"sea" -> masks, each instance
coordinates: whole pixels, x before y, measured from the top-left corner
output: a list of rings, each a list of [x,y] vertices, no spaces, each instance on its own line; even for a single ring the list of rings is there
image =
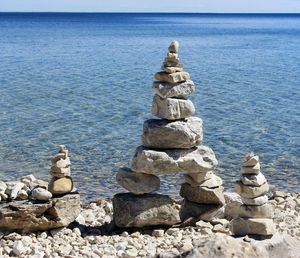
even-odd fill
[[[300,192],[300,14],[194,14],[150,13],[0,13],[0,180],[15,180],[25,175],[32,174],[41,179],[50,180],[51,157],[57,153],[59,144],[65,144],[70,152],[72,178],[83,199],[110,198],[116,193],[126,191],[116,184],[115,176],[120,166],[130,166],[130,161],[141,142],[144,120],[152,118],[151,105],[153,94],[151,88],[155,73],[159,71],[171,40],[180,41],[179,55],[182,63],[196,85],[196,91],[191,98],[196,108],[195,116],[202,117],[204,125],[204,144],[213,149],[220,164],[214,172],[223,179],[225,191],[234,190],[234,182],[239,179],[244,156],[252,151],[260,156],[261,169],[273,189],[295,192]],[[182,173],[162,176],[160,193],[178,196],[183,177]]]

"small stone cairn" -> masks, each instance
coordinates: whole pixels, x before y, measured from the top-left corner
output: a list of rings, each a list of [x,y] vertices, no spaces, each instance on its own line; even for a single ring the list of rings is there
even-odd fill
[[[260,169],[259,157],[253,153],[246,155],[241,171],[242,175],[239,181],[237,181],[235,187],[237,192],[241,197],[243,204],[240,206],[238,211],[239,217],[231,222],[231,226],[233,234],[238,235],[246,235],[248,234],[253,235],[272,236],[275,232],[275,226],[273,222],[274,210],[274,206],[268,202],[268,196],[266,195],[269,190],[269,186],[265,177],[261,172]]]
[[[51,163],[52,163],[51,170],[52,179],[49,184],[49,190],[53,195],[57,195],[70,193],[73,189],[73,181],[71,177],[71,171],[70,167],[71,163],[68,155],[68,151],[65,146],[66,145],[59,145],[59,152],[52,158]]]
[[[203,137],[202,119],[193,116],[195,109],[193,102],[187,99],[195,90],[195,86],[188,73],[184,71],[178,56],[179,43],[175,41],[169,46],[167,56],[164,61],[160,72],[156,73],[152,89],[155,94],[152,103],[152,114],[160,118],[145,120],[142,138],[142,145],[137,148],[131,163],[131,168],[121,168],[116,177],[116,182],[131,193],[116,194],[113,199],[115,224],[120,227],[137,227],[161,225],[172,225],[180,222],[190,217],[197,217],[208,210],[218,210],[225,202],[223,193],[222,180],[212,173],[218,163],[214,153],[209,147],[202,145]],[[185,180],[181,187],[180,194],[185,200],[179,216],[180,205],[168,196],[157,194],[151,194],[160,188],[160,180],[158,175],[178,172],[186,173]]]

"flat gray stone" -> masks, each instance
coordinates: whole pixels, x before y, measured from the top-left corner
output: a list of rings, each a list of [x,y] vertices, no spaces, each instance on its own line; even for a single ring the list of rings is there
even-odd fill
[[[247,218],[249,219],[243,218],[240,218],[232,220],[231,225],[231,231],[232,231],[234,235],[238,235],[242,236],[247,235],[267,235],[265,236],[273,235],[275,232],[275,225],[272,219],[263,218]]]
[[[126,168],[121,168],[117,174],[116,177],[117,182],[124,188],[130,192],[134,194],[141,194],[150,193],[156,191],[160,188],[160,180],[157,176],[149,174],[141,173],[137,173],[130,170],[132,169]]]
[[[154,95],[152,105],[152,114],[158,117],[169,120],[176,120],[191,117],[195,112],[195,108],[193,104],[190,100],[172,98],[168,98],[164,99],[157,95]]]
[[[171,74],[164,72],[159,72],[154,75],[155,80],[160,81],[172,83],[176,83],[185,81],[190,79],[190,77],[189,73],[182,71],[181,72],[171,73]],[[172,60],[168,58],[165,59],[165,64],[170,64],[174,63],[175,65],[179,64],[179,59],[175,61],[174,59]]]
[[[212,204],[223,205],[225,204],[225,200],[223,192],[224,188],[222,186],[214,188],[210,188],[198,186],[193,187],[187,183],[183,183],[181,186],[180,193],[181,196],[189,201],[201,204]]]
[[[242,218],[273,218],[274,216],[274,207],[272,204],[268,203],[265,204],[260,206],[244,205],[239,206],[239,216]]]
[[[162,226],[166,225],[170,226],[175,224],[180,223],[180,218],[179,214],[180,208],[180,204],[168,196],[167,195],[153,194],[135,195],[128,193],[121,194],[116,194],[113,199],[113,219],[116,226],[121,228],[132,227],[136,227],[140,228],[150,226]]]
[[[194,81],[189,80],[180,83],[172,84],[165,82],[155,81],[152,86],[152,88],[153,92],[159,96],[164,99],[169,98],[174,98],[172,97],[179,98],[186,98],[194,93],[195,89],[195,86],[193,82]]]
[[[268,197],[267,195],[263,195],[255,198],[247,198],[241,197],[243,203],[247,205],[252,205],[254,206],[263,205],[268,202]]]
[[[196,146],[201,144],[203,139],[203,135],[202,120],[196,117],[191,117],[186,119],[177,121],[173,121],[157,119],[152,119],[144,121],[144,127],[142,139],[143,146],[156,149],[170,149],[175,148],[188,149]]]
[[[201,204],[193,202],[187,201],[189,200],[184,200],[181,207],[180,216],[182,221],[186,221],[186,220],[191,218],[196,219],[196,221],[202,220],[206,221],[210,221],[214,219],[215,218],[220,218],[224,217],[224,210],[222,205],[205,204]]]
[[[190,175],[185,175],[185,182],[192,186],[200,186],[204,187],[213,188],[221,186],[223,183],[222,179],[214,174],[212,174],[210,178],[200,183],[195,182]]]
[[[133,171],[145,173],[150,174],[164,174],[177,172],[194,173],[202,173],[214,170],[218,163],[213,151],[209,147],[201,145],[190,149],[180,149],[158,150],[153,150],[146,148],[142,146],[138,147],[134,156],[131,163],[131,168]]]
[[[246,174],[242,175],[240,179],[241,181],[244,185],[255,186],[260,186],[267,182],[266,178],[265,177],[262,173],[258,173],[257,175],[255,174]]]
[[[254,166],[243,166],[241,169],[241,173],[244,174],[256,174],[256,175],[260,173],[260,163],[258,163]]]
[[[244,185],[241,181],[237,181],[235,185],[235,189],[238,194],[242,197],[245,198],[249,198],[249,199],[258,197],[264,195],[269,191],[269,187],[268,183],[266,183],[260,186],[254,186]]]
[[[0,230],[5,231],[34,232],[32,231],[43,231],[55,228],[58,228],[67,226],[74,221],[79,214],[81,209],[80,206],[80,194],[70,194],[57,198],[53,198],[47,202],[29,201],[30,200],[22,201],[17,201],[6,203],[0,203]]]

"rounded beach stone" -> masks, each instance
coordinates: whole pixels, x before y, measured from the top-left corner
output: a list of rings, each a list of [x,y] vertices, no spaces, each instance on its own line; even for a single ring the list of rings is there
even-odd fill
[[[159,72],[155,74],[155,80],[172,83],[176,83],[185,81],[190,79],[190,77],[189,73],[185,72],[181,71],[183,72],[170,73],[172,74],[168,73],[164,72]],[[166,59],[165,62],[169,62],[172,63],[172,61],[168,59]],[[173,62],[176,64],[177,64],[177,62]]]
[[[244,218],[273,218],[274,216],[274,206],[269,203],[265,203],[267,204],[259,205],[261,206],[243,205],[239,206],[239,217]]]
[[[173,121],[157,119],[152,119],[144,121],[144,126],[142,140],[143,146],[151,148],[160,149],[168,149],[177,148],[188,149],[196,146],[201,144],[203,139],[203,135],[202,120],[196,117],[191,117],[184,120],[177,121]]]
[[[218,163],[214,153],[211,148],[203,145],[189,149],[177,149],[159,150],[155,150],[149,149],[143,146],[138,147],[134,156],[131,163],[131,168],[133,171],[145,173],[150,174],[162,174],[178,172],[192,173],[196,173],[212,171],[216,167]]]
[[[189,201],[202,204],[218,204],[223,205],[225,204],[225,200],[223,192],[224,188],[221,186],[214,188],[210,188],[198,186],[193,187],[187,183],[183,183],[181,186],[180,193],[181,196]]]
[[[158,117],[169,120],[176,120],[190,117],[194,114],[195,110],[195,108],[193,104],[190,100],[181,99],[169,98],[164,99],[158,96],[159,95],[154,95],[152,105],[152,114]]]
[[[164,99],[167,98],[174,98],[172,97],[179,98],[186,98],[194,93],[195,89],[195,86],[193,82],[194,81],[189,80],[180,83],[172,84],[165,82],[155,81],[152,86],[152,88],[153,92],[159,96]]]
[[[123,187],[131,193],[139,195],[140,194],[151,193],[158,190],[160,187],[160,180],[157,176],[149,174],[132,172],[130,168],[121,168],[117,174],[116,177],[117,182]]]
[[[52,197],[52,193],[47,190],[43,188],[38,187],[34,189],[33,189],[31,193],[31,197],[36,200],[45,201],[47,201],[51,199]]]
[[[243,203],[249,206],[250,205],[257,206],[262,205],[268,202],[268,197],[267,195],[263,195],[255,198],[247,198],[241,197]]]
[[[266,178],[265,177],[262,173],[258,173],[257,175],[255,174],[246,174],[242,175],[240,179],[241,181],[244,185],[255,186],[260,186],[267,182]]]
[[[52,178],[52,179],[49,184],[49,188],[48,190],[53,194],[64,194],[69,193],[72,191],[73,187],[73,182],[71,178],[72,177],[66,177],[62,178]]]
[[[235,189],[238,194],[242,197],[247,198],[255,198],[265,194],[269,191],[269,187],[268,183],[266,183],[260,186],[252,186],[244,185],[241,181],[237,181],[235,185]]]
[[[168,46],[168,51],[171,53],[178,53],[179,47],[179,42],[177,41],[172,41],[169,47]]]
[[[275,232],[275,225],[272,219],[262,218],[240,218],[232,220],[230,227],[231,225],[231,231],[232,231],[234,235],[240,235],[242,236],[250,234],[253,235],[273,235]]]
[[[222,185],[223,183],[222,179],[219,177],[213,174],[212,174],[210,178],[200,183],[195,182],[189,175],[185,175],[185,182],[191,185],[192,186],[198,186],[212,188],[218,187]]]

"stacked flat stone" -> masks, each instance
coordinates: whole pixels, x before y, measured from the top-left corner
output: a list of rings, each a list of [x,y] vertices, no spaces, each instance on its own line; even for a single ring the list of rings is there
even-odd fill
[[[236,182],[235,188],[237,192],[241,197],[243,204],[238,209],[239,218],[233,220],[231,224],[232,232],[236,235],[245,235],[249,234],[269,236],[275,234],[275,226],[273,222],[274,207],[268,200],[267,192],[269,191],[269,186],[265,177],[261,172],[260,168],[259,157],[253,153],[246,155],[241,172],[242,174],[240,180]]]
[[[71,171],[70,166],[71,164],[70,159],[68,155],[68,151],[65,146],[66,145],[59,145],[59,152],[52,158],[51,163],[52,163],[51,170],[52,179],[50,182],[48,187],[50,192],[54,195],[66,194],[71,192],[73,189],[73,181],[71,177]]]
[[[193,116],[195,109],[193,102],[187,99],[195,90],[195,86],[188,73],[183,70],[183,66],[180,62],[178,55],[179,44],[176,40],[169,46],[167,56],[164,61],[162,67],[162,71],[155,74],[155,80],[153,84],[152,89],[155,94],[153,98],[152,107],[152,114],[160,118],[145,120],[144,125],[142,139],[142,145],[137,148],[131,163],[131,168],[122,168],[117,175],[117,181],[120,185],[133,194],[138,195],[151,193],[159,189],[159,175],[180,172],[187,173],[186,177],[186,181],[181,188],[181,194],[190,204],[197,205],[208,205],[219,206],[224,204],[222,181],[219,177],[215,176],[212,172],[218,163],[214,153],[209,147],[202,145],[203,137],[202,119]],[[116,224],[125,225],[137,226],[137,223],[118,223],[119,216],[115,214],[123,213],[118,208],[122,203],[132,201],[132,197],[125,199],[125,197],[116,195],[114,199],[114,216]],[[147,196],[147,201],[159,199],[158,196],[154,197]],[[152,220],[148,218],[150,225],[155,225],[155,219]],[[174,223],[175,220],[162,223]],[[146,197],[140,196],[139,200]],[[169,204],[170,200],[165,199]]]

